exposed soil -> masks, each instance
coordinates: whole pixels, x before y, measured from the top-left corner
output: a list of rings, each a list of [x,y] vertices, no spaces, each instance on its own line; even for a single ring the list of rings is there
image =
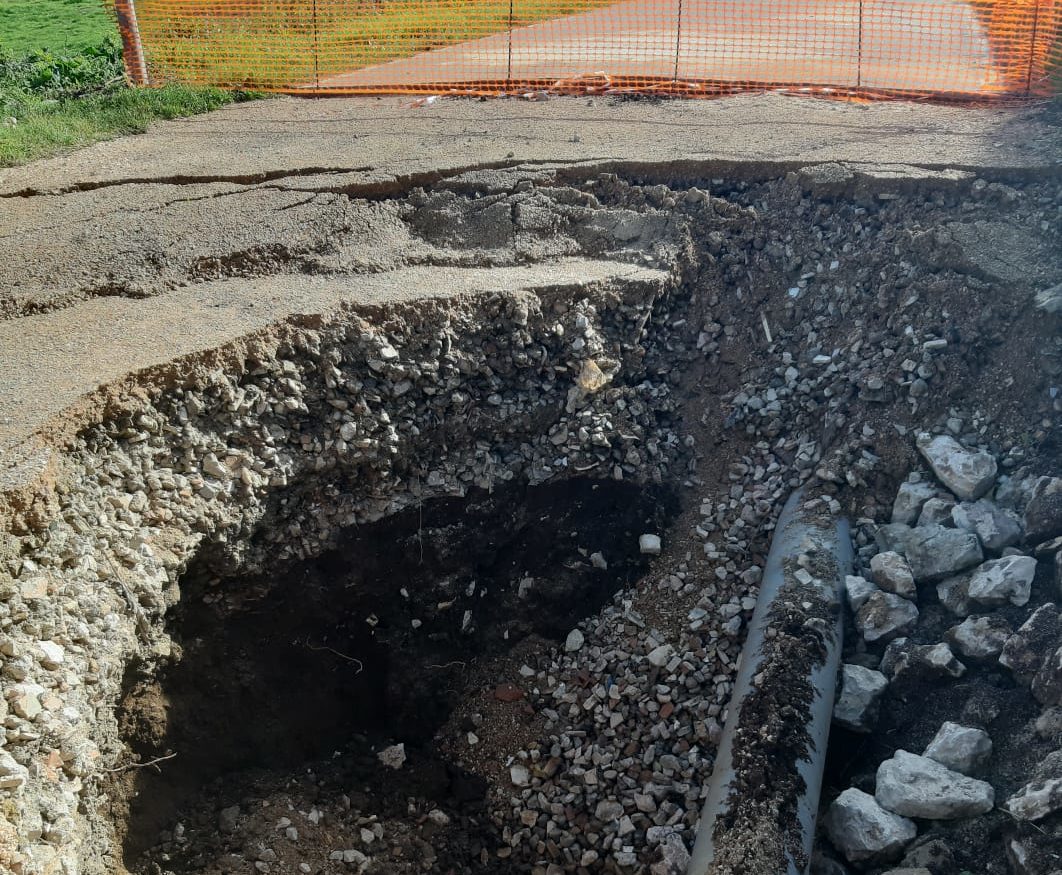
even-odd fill
[[[538,646],[563,639],[573,624],[644,572],[647,560],[637,552],[640,533],[665,529],[675,503],[665,490],[644,490],[616,481],[573,480],[534,489],[505,487],[464,500],[436,501],[342,535],[343,546],[312,561],[251,578],[221,578],[211,573],[208,549],[187,573],[169,624],[180,649],[170,670],[147,679],[131,670],[121,719],[128,739],[143,761],[176,753],[175,758],[139,772],[126,841],[127,864],[135,871],[151,871],[155,859],[174,872],[213,872],[230,847],[217,831],[217,811],[281,792],[304,804],[348,795],[350,819],[300,842],[298,860],[328,866],[328,851],[353,844],[343,828],[358,831],[358,813],[367,807],[381,820],[406,819],[437,807],[453,818],[446,831],[434,825],[426,837],[436,854],[438,871],[473,871],[481,848],[500,844],[485,813],[487,782],[445,758],[437,735],[450,718],[453,734],[467,735],[485,720],[510,719],[518,732],[535,714],[523,706],[519,674],[511,670],[514,652],[526,659]],[[375,752],[396,743],[404,743],[409,765],[396,771],[381,764]],[[171,829],[175,818],[184,824],[185,838],[177,842]],[[607,556],[607,569],[596,568],[589,554]]]

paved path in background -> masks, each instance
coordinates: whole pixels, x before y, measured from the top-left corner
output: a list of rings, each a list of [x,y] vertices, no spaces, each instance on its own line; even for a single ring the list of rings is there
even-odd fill
[[[988,43],[971,6],[960,0],[915,0],[887,3],[865,0],[862,30],[857,0],[783,0],[681,0],[647,0],[629,0],[608,7],[513,30],[511,38],[506,32],[323,80],[325,87],[381,86],[402,83],[513,79],[556,80],[603,72],[613,76],[670,77],[764,83],[810,83],[818,85],[969,92],[979,90],[994,81]],[[676,27],[681,10],[681,33]]]

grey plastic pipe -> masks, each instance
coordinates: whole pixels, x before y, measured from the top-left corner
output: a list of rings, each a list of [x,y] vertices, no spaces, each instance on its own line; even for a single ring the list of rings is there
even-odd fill
[[[811,585],[821,586],[827,603],[839,606],[845,577],[851,571],[853,553],[847,520],[839,519],[824,523],[821,514],[813,516],[801,510],[803,490],[798,490],[786,501],[776,528],[730,701],[728,713],[688,869],[688,875],[707,875],[728,837],[715,835],[717,821],[738,800],[734,791],[734,737],[741,720],[742,704],[753,690],[752,679],[765,668],[764,642],[769,616],[784,582],[783,564],[811,551],[833,555],[838,572],[828,580],[814,581]],[[843,612],[837,608],[822,618],[832,625],[834,634],[826,642],[826,658],[811,670],[809,678],[815,692],[808,723],[810,759],[797,761],[794,766],[807,788],[796,802],[803,850],[802,861],[810,859],[841,653]],[[756,872],[747,875],[804,875],[807,865],[786,850],[784,868],[778,872]]]

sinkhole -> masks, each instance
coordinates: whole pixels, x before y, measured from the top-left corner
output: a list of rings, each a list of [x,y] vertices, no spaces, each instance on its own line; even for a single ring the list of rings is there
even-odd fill
[[[118,717],[127,743],[144,762],[173,756],[174,768],[139,770],[130,782],[124,861],[131,871],[145,871],[143,852],[162,846],[172,872],[199,872],[202,860],[183,858],[173,822],[185,822],[183,829],[215,829],[214,816],[257,788],[263,791],[304,771],[319,774],[323,793],[372,797],[379,811],[405,815],[410,798],[431,799],[443,812],[477,814],[486,832],[486,781],[451,762],[432,745],[436,732],[466,700],[492,687],[492,665],[517,650],[525,654],[562,643],[574,624],[638,578],[648,565],[637,544],[642,533],[664,531],[676,507],[672,491],[607,480],[575,479],[538,487],[509,486],[459,499],[433,500],[380,521],[344,530],[336,548],[309,561],[290,563],[253,576],[220,576],[212,571],[209,546],[191,563],[180,583],[180,599],[166,617],[175,652],[171,665],[156,675],[130,665]],[[402,744],[407,763],[400,773],[381,762],[380,751]],[[466,716],[463,725],[473,734],[476,724]]]

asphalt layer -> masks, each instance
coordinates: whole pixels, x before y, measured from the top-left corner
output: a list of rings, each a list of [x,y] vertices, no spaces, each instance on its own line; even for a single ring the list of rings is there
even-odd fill
[[[838,162],[897,184],[936,173],[985,173],[995,178],[1042,176],[1057,173],[1062,139],[1047,107],[979,108],[902,103],[859,105],[772,95],[709,101],[633,101],[607,97],[480,101],[441,99],[426,106],[399,99],[272,100],[234,106],[202,117],[158,124],[146,134],[107,142],[64,156],[0,172],[0,488],[41,467],[41,436],[63,421],[67,433],[88,415],[71,413],[88,395],[120,382],[122,375],[186,355],[193,335],[197,349],[222,345],[271,320],[325,310],[339,302],[338,290],[283,266],[291,244],[311,251],[334,236],[350,241],[330,256],[328,270],[375,274],[372,279],[344,280],[341,299],[355,304],[391,294],[435,296],[469,291],[470,272],[447,279],[428,266],[414,279],[403,266],[411,244],[395,214],[396,203],[413,189],[474,169],[517,167],[579,179],[614,170],[646,179],[689,180],[709,187],[715,177],[768,178],[812,164]],[[247,276],[220,281],[211,272],[239,273],[239,258],[254,258]],[[224,306],[206,305],[204,297],[224,291]],[[539,282],[514,275],[513,283]]]

